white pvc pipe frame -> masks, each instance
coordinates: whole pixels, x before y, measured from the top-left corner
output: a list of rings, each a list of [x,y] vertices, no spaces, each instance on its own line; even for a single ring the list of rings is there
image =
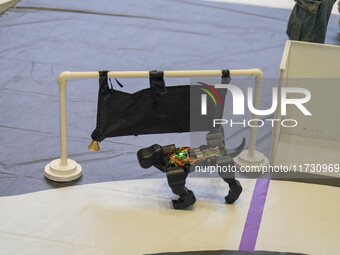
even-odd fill
[[[66,86],[68,80],[77,79],[99,79],[99,72],[71,72],[67,71],[60,74],[58,78],[59,89],[60,109],[60,164],[61,167],[66,167],[68,163],[67,148],[67,124],[66,101]],[[253,104],[256,109],[259,109],[263,76],[263,72],[259,69],[249,69],[247,70],[230,70],[230,76],[236,77],[247,76],[255,77],[255,90]],[[164,71],[164,78],[194,77],[221,77],[222,73],[221,70],[194,70],[192,71]],[[107,73],[109,78],[149,78],[149,71],[128,71],[114,72],[112,71]],[[255,156],[256,137],[257,127],[251,127],[247,157],[251,158]],[[253,114],[252,118],[257,120],[257,116]]]

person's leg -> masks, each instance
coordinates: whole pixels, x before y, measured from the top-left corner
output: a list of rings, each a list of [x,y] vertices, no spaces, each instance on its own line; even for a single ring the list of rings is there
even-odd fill
[[[296,4],[292,12],[288,23],[287,30],[287,34],[290,40],[296,40],[312,42],[320,43],[324,43],[329,18],[331,14],[332,8],[336,0],[323,0],[319,6],[314,12],[307,10],[306,6],[302,6],[301,4]]]
[[[302,30],[307,32],[306,33],[306,38],[303,33],[302,35],[301,33],[301,40],[305,41],[305,39],[313,38],[312,42],[320,43],[324,43],[328,24],[329,19],[331,14],[332,8],[336,0],[323,0],[320,5],[318,12],[316,14],[317,16],[314,23],[313,30],[309,32],[310,27],[308,27],[308,19],[307,22],[302,24]],[[308,18],[310,17],[307,14]]]
[[[299,41],[301,37],[301,31],[302,25],[305,19],[307,14],[307,10],[299,5],[297,4],[295,4],[290,16],[287,27],[287,31],[286,32],[290,40],[295,40]]]

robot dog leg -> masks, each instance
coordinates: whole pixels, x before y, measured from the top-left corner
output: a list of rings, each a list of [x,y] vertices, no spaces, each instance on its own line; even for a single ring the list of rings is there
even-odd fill
[[[229,185],[229,190],[228,194],[225,198],[226,203],[229,204],[233,204],[239,197],[242,192],[242,187],[238,180],[235,179],[235,173],[231,171],[232,172],[227,172],[219,171],[218,173],[221,178]],[[232,160],[234,159],[229,156],[225,156],[217,160],[217,164],[223,169],[223,166],[227,166],[224,169],[231,169],[234,165],[234,161]]]
[[[219,169],[232,169],[234,166],[234,162],[233,158],[234,158],[242,152],[245,146],[245,138],[243,138],[241,145],[234,149],[226,149],[225,146],[224,130],[222,126],[220,128],[210,131],[206,136],[206,142],[208,146],[218,146],[221,150],[225,150],[222,156],[216,159],[216,164],[222,167]],[[242,192],[242,187],[238,180],[235,179],[235,175],[234,171],[226,172],[219,171],[218,173],[221,178],[229,185],[229,193],[225,198],[226,204],[233,204],[239,197]]]
[[[173,193],[180,197],[176,200],[172,200],[172,204],[175,209],[184,209],[192,205],[196,202],[196,198],[193,192],[185,187],[186,179],[190,171],[190,166],[187,164],[181,164],[181,166],[174,166],[169,164],[169,154],[176,150],[175,145],[162,146],[155,144],[147,148],[142,149],[137,152],[137,156],[140,164],[142,168],[148,168],[154,166],[166,174],[167,179],[170,187]]]

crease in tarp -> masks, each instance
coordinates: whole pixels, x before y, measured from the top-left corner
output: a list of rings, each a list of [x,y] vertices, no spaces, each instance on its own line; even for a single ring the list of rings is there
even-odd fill
[[[132,18],[143,19],[154,20],[170,22],[178,22],[178,21],[167,19],[154,17],[142,16],[135,15],[121,14],[110,13],[96,12],[84,10],[74,10],[70,9],[52,8],[45,7],[27,6],[18,6],[13,8],[14,9],[30,10],[49,11],[59,12],[72,13],[86,14],[97,15],[108,16],[117,17]]]
[[[39,130],[28,129],[24,128],[15,127],[0,125],[0,128],[8,129],[19,130],[19,131],[32,132],[41,134],[56,135],[55,133],[51,132],[47,132]]]
[[[51,22],[68,21],[73,20],[73,18],[66,18],[64,19],[53,19],[45,20],[41,20],[30,22],[25,22],[19,23],[9,24],[2,26],[0,24],[0,28],[8,27],[21,26],[21,25],[25,26],[35,24],[47,23]]]

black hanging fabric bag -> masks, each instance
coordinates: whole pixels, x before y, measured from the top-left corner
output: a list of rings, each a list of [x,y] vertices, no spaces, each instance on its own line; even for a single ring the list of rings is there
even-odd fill
[[[93,140],[99,142],[109,137],[148,134],[171,133],[197,131],[210,131],[212,128],[212,122],[214,118],[218,119],[222,118],[224,102],[227,91],[226,89],[215,89],[221,99],[218,106],[213,100],[207,100],[207,108],[209,110],[207,115],[201,115],[201,96],[203,92],[200,88],[208,86],[204,85],[190,85],[166,86],[163,77],[163,72],[155,71],[150,71],[150,87],[131,94],[114,89],[108,85],[108,71],[101,71],[99,74],[99,87],[97,117],[97,122],[96,127],[91,136]],[[222,83],[228,83],[230,78],[228,69],[222,72]]]

